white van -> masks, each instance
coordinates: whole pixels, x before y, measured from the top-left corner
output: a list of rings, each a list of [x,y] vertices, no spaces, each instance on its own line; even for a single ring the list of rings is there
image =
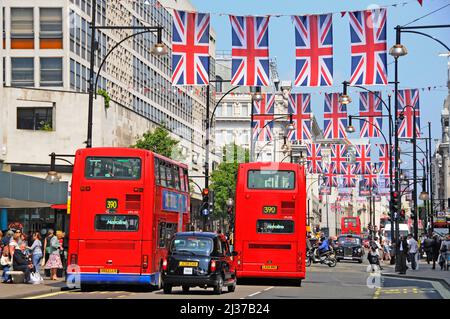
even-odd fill
[[[401,237],[402,235],[406,236],[411,233],[407,223],[400,223],[399,226],[399,232]],[[391,223],[389,222],[390,223],[386,223],[383,234],[384,237],[389,240],[391,239]]]

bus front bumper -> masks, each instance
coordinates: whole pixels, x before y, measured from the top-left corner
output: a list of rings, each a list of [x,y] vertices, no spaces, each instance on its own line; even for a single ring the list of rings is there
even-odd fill
[[[159,282],[160,273],[144,274],[111,274],[89,273],[69,273],[67,276],[67,282],[69,287],[71,283],[75,286],[77,283],[89,285],[150,285],[157,286]]]

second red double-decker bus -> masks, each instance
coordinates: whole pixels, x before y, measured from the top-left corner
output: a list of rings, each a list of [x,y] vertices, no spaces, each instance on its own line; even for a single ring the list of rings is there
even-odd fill
[[[300,165],[291,163],[248,163],[239,165],[236,192],[235,223],[235,249],[238,253],[236,258],[237,278],[250,277],[281,278],[301,280],[305,278],[306,232],[306,180],[304,167]]]
[[[360,218],[358,217],[346,216],[348,217],[342,217],[341,220],[341,234],[352,234],[361,235],[361,225]]]
[[[68,276],[78,275],[82,287],[94,284],[139,284],[161,286],[160,272],[163,266],[163,261],[166,256],[169,240],[175,232],[185,230],[185,226],[189,221],[189,190],[187,166],[146,150],[126,148],[86,148],[77,151],[73,170],[72,185],[69,252],[70,263],[78,267],[68,267]]]

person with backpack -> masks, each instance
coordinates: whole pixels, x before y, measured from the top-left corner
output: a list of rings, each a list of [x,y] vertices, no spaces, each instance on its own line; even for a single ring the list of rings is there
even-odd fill
[[[382,249],[378,241],[378,239],[376,236],[373,240],[372,238],[369,244],[370,249],[368,255],[368,259],[370,264],[373,265],[378,265],[379,269],[382,270],[384,270],[383,269],[380,263],[380,249]]]

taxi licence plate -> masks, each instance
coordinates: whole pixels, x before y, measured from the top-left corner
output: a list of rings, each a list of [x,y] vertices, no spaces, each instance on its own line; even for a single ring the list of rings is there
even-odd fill
[[[278,268],[278,266],[274,265],[263,265],[261,266],[262,270],[277,270]]]
[[[180,261],[179,264],[180,267],[196,267],[198,266],[198,262],[192,262],[184,261]]]
[[[192,275],[193,273],[193,268],[184,268],[183,270],[183,274],[186,275]]]
[[[99,272],[101,273],[112,274],[116,274],[119,272],[117,271],[119,270],[115,269],[103,268],[105,269],[100,269]]]
[[[353,257],[344,257],[344,259],[353,259]]]

